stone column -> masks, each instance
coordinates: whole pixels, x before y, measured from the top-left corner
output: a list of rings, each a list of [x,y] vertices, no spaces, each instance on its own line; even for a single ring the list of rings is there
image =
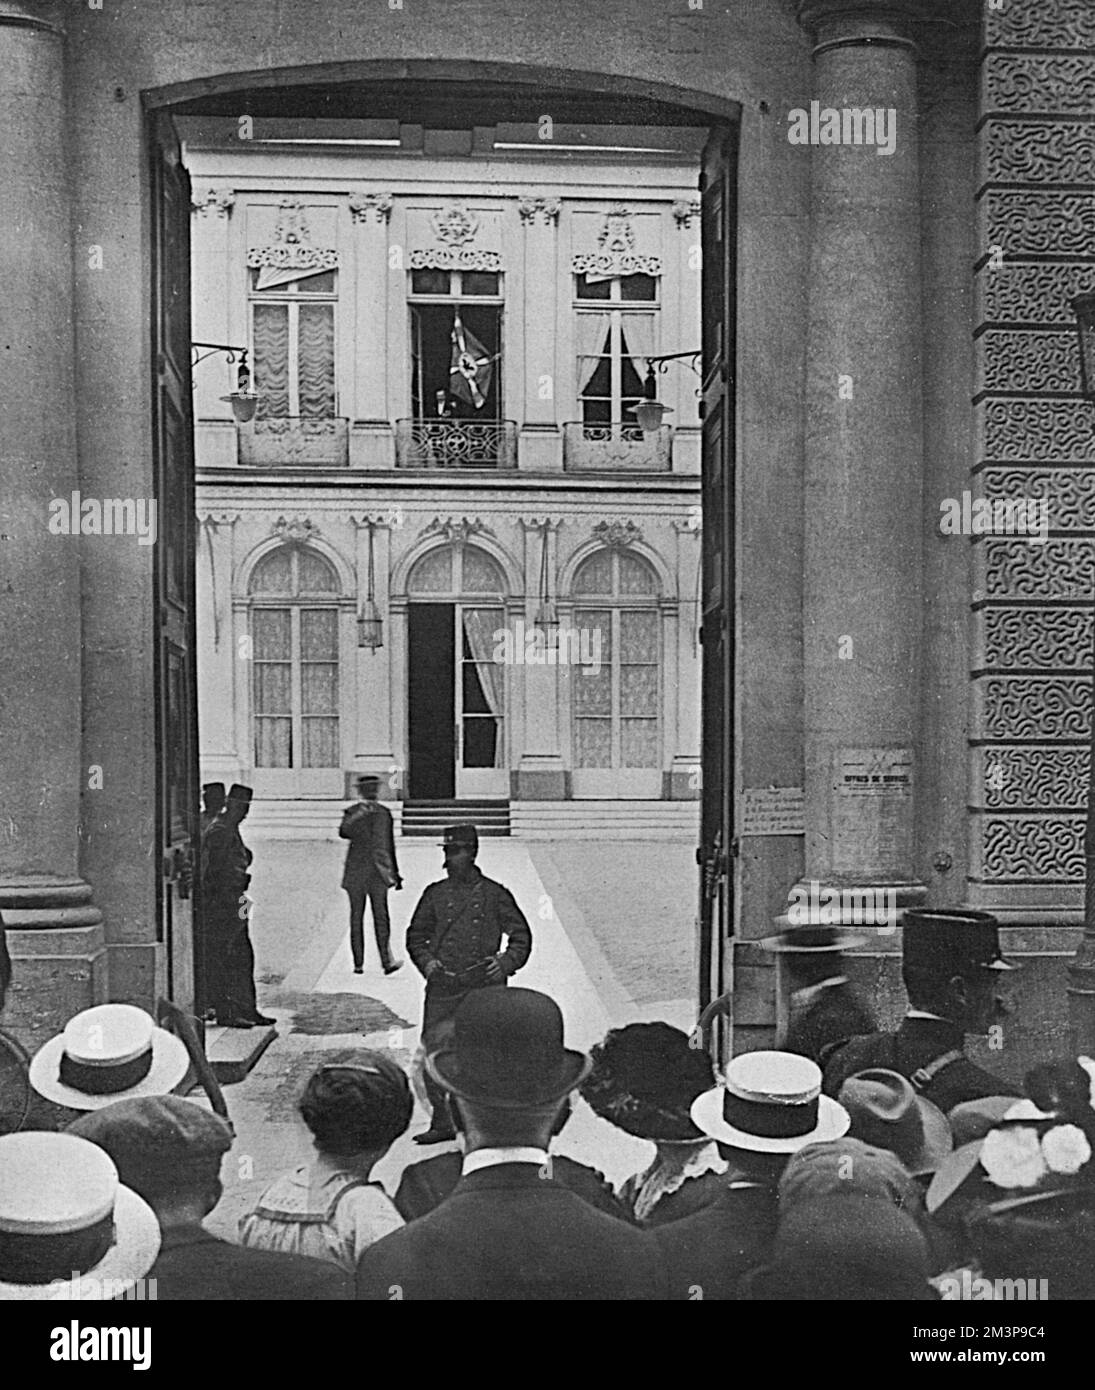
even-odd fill
[[[355,357],[352,393],[346,412],[351,420],[351,466],[390,469],[394,464],[392,429],[388,416],[388,362],[390,351],[386,326],[389,280],[388,227],[393,201],[390,193],[363,190],[351,194],[349,204],[354,230],[354,347]]]
[[[192,189],[191,252],[193,299],[192,340],[227,345],[233,344],[229,313],[232,288],[229,243],[230,217],[236,194],[228,187],[205,181]],[[237,432],[231,406],[220,398],[236,388],[237,365],[227,363],[224,353],[212,354],[194,369],[194,408],[197,461],[202,468],[236,465],[237,459]],[[247,344],[246,336],[235,340],[241,347]]]
[[[91,887],[79,877],[81,799],[104,794],[101,775],[84,764],[82,745],[80,539],[68,526],[71,497],[78,487],[74,416],[73,257],[65,124],[64,39],[60,5],[0,2],[0,232],[6,255],[4,337],[0,362],[0,616],[5,648],[0,673],[0,899],[16,973],[5,1019],[32,1046],[77,1011],[105,997],[105,960],[100,913],[91,903]]]
[[[519,201],[518,208],[524,230],[524,271],[525,373],[523,415],[519,456],[522,467],[535,471],[558,470],[562,465],[558,418],[562,384],[560,373],[564,369],[557,359],[557,226],[560,209],[559,199],[527,196]],[[551,394],[544,393],[545,383]]]
[[[674,743],[667,790],[668,799],[699,801],[701,792],[700,772],[701,768],[700,689],[701,669],[697,627],[700,600],[699,573],[701,558],[699,513],[683,521],[674,521],[678,606],[673,657],[675,674],[673,679],[675,714],[672,729]]]
[[[922,436],[920,232],[916,49],[905,25],[924,11],[923,0],[878,5],[852,0],[802,0],[799,19],[814,36],[814,102],[807,116],[810,142],[800,151],[812,166],[811,253],[806,397],[804,646],[806,834],[804,888],[816,883],[815,892],[872,888],[883,894],[872,902],[902,907],[923,899],[925,890],[915,874],[914,814],[920,664]],[[874,143],[861,113],[874,112]]]
[[[523,801],[560,800],[568,796],[567,779],[561,754],[559,725],[561,709],[570,708],[560,694],[572,677],[572,668],[536,664],[530,665],[522,663],[514,667],[523,705],[522,742],[512,783],[514,799]],[[542,545],[547,541],[548,594],[553,601],[556,597],[558,521],[534,517],[521,520],[525,545],[524,568],[526,579],[526,595],[523,616],[526,635],[534,627],[541,603],[540,585]],[[515,615],[509,612],[506,619],[516,628]]]
[[[236,717],[237,677],[252,670],[234,639],[233,620],[234,528],[241,514],[223,511],[202,511],[198,518],[196,568],[198,635],[200,762],[202,781],[222,780],[229,784],[241,780],[243,765],[237,745]]]

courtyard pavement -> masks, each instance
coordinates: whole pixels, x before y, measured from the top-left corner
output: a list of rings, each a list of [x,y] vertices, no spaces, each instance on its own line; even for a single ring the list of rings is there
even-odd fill
[[[308,1076],[319,1064],[350,1061],[364,1048],[385,1049],[408,1069],[418,1054],[423,981],[409,961],[392,977],[383,976],[367,919],[365,974],[353,975],[348,938],[347,902],[339,884],[344,845],[335,839],[291,841],[246,834],[253,852],[253,926],[261,1010],[278,1019],[278,1036],[245,1080],[224,1088],[237,1139],[224,1168],[225,1195],[206,1225],[234,1240],[237,1222],[276,1176],[312,1156],[310,1138],[295,1105]],[[478,861],[484,873],[509,887],[531,923],[534,944],[530,960],[514,982],[552,994],[563,1010],[568,1045],[586,1050],[612,1027],[640,1019],[663,1019],[687,1030],[693,1025],[694,875],[691,846],[682,843],[534,842],[484,838]],[[598,1167],[614,1184],[646,1164],[654,1147],[609,1126],[579,1099],[555,1149]],[[395,952],[400,958],[409,917],[425,886],[442,876],[440,847],[431,840],[403,839],[397,847],[405,888],[389,895]],[[415,1075],[416,1107],[411,1127],[373,1173],[393,1195],[404,1167],[443,1148],[420,1149],[411,1139],[429,1123],[420,1082]]]

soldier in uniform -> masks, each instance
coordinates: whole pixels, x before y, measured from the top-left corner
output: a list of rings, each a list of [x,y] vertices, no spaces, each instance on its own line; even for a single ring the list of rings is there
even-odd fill
[[[254,954],[249,935],[250,900],[246,892],[251,880],[249,869],[253,856],[242,840],[238,827],[249,811],[253,789],[235,783],[228,792],[225,808],[210,825],[203,838],[203,911],[207,943],[206,960],[210,998],[219,1025],[233,1027],[274,1024],[275,1020],[258,1013],[254,977]]]
[[[777,953],[789,995],[787,1035],[777,1043],[781,1050],[805,1056],[823,1066],[826,1052],[852,1036],[875,1032],[876,1020],[843,970],[843,951],[864,944],[864,939],[850,934],[837,927],[813,925],[791,928],[757,943],[761,947]]]
[[[391,812],[378,801],[379,779],[376,775],[363,775],[357,779],[360,801],[344,811],[339,830],[340,837],[349,841],[342,882],[350,903],[350,936],[354,973],[362,974],[364,962],[364,913],[366,898],[372,907],[374,933],[382,967],[386,975],[393,973],[404,963],[393,958],[390,948],[390,923],[387,898],[389,888],[402,889],[402,884],[397,861]]]
[[[203,784],[202,789],[203,807],[200,818],[200,831],[203,838],[208,828],[225,807],[226,793],[224,782]]]
[[[848,1077],[865,1069],[886,1068],[907,1077],[916,1091],[946,1113],[958,1104],[983,1097],[1022,1094],[1016,1087],[974,1064],[964,1055],[964,1036],[985,1034],[1006,1012],[996,990],[1001,973],[1017,968],[1001,958],[997,920],[990,914],[978,911],[911,909],[904,917],[902,975],[909,1003],[907,1014],[896,1032],[881,1032],[852,1038],[827,1056],[824,1091],[835,1096]]]
[[[478,835],[474,825],[446,827],[443,840],[446,879],[428,885],[415,909],[406,937],[407,953],[426,981],[422,1034],[423,1046],[431,1053],[440,1046],[460,1003],[471,990],[501,986],[527,962],[533,941],[528,923],[508,889],[483,875],[474,862],[478,851]],[[444,1093],[427,1071],[425,1082],[432,1109],[430,1128],[414,1139],[417,1144],[432,1144],[453,1140],[455,1133]]]

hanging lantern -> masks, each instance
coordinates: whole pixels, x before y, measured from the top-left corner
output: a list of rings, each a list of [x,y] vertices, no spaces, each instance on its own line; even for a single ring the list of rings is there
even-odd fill
[[[242,349],[237,378],[237,390],[220,399],[231,404],[236,421],[242,424],[249,423],[254,417],[259,396],[251,390],[251,374],[247,361],[247,351]]]
[[[653,362],[648,363],[647,374],[644,386],[644,399],[632,408],[639,426],[646,436],[656,433],[660,430],[664,415],[672,412],[672,408],[665,405],[656,399],[656,382]]]
[[[555,604],[549,595],[548,539],[550,532],[550,522],[546,519],[541,527],[541,557],[538,599],[539,604],[535,620],[536,625],[546,633],[558,626],[558,621]]]
[[[369,542],[368,559],[368,590],[357,619],[358,635],[358,647],[375,650],[383,647],[383,621],[375,600],[374,567],[374,539],[375,523],[368,521]]]

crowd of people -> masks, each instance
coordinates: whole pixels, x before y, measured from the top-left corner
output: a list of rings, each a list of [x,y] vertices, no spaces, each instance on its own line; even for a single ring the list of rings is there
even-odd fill
[[[560,1006],[543,992],[507,985],[532,951],[531,931],[510,893],[475,867],[477,841],[470,827],[452,827],[445,835],[447,879],[427,889],[408,929],[407,954],[426,981],[423,1061],[432,1115],[420,1138],[446,1149],[405,1166],[392,1194],[372,1174],[415,1119],[411,1078],[388,1054],[363,1049],[351,1063],[316,1068],[299,1095],[299,1113],[314,1141],[314,1158],[269,1183],[228,1242],[204,1226],[220,1199],[234,1141],[231,1122],[190,1096],[188,1051],[139,1008],[112,1003],[81,1012],[33,1057],[29,1078],[37,1093],[74,1115],[63,1130],[30,1129],[0,1137],[0,1299],[58,1298],[94,1286],[117,1298],[142,1288],[158,1299],[480,1299],[834,1301],[992,1299],[1012,1280],[1037,1280],[1051,1300],[1095,1297],[1095,1060],[1054,1060],[1030,1070],[1021,1089],[973,1064],[965,1039],[986,1031],[1001,1012],[996,984],[1013,966],[1001,956],[996,922],[983,912],[912,910],[903,921],[903,976],[909,1010],[896,1030],[880,1030],[844,972],[850,938],[838,928],[796,927],[767,943],[789,959],[790,1015],[778,1049],[741,1053],[717,1072],[702,1038],[657,1021],[616,1027],[587,1054],[568,1045]],[[613,1127],[650,1144],[648,1164],[613,1186],[597,1168],[557,1152],[575,1107],[589,1106],[608,1143]],[[361,941],[361,904],[353,904],[355,962]],[[0,990],[10,973],[0,944]]]

